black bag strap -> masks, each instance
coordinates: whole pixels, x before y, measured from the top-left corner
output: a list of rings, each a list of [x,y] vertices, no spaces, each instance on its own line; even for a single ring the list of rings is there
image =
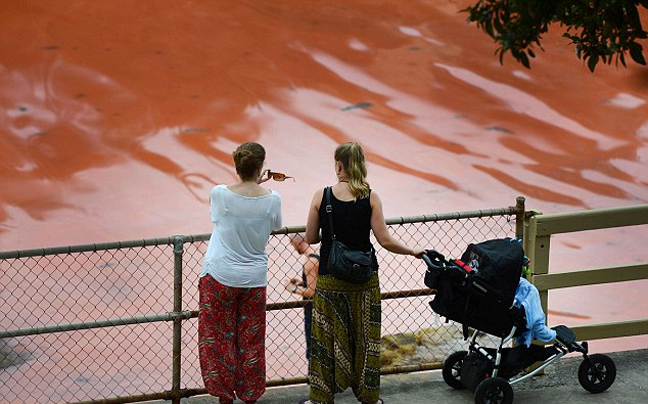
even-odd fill
[[[332,214],[332,208],[331,199],[332,187],[329,186],[325,188],[326,198],[326,203],[327,201],[326,208],[327,216],[328,216],[331,235],[332,240],[335,242],[336,238],[333,225]]]

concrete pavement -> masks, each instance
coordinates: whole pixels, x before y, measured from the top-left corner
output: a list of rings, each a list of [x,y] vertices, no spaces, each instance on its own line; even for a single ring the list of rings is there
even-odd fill
[[[607,354],[614,360],[617,368],[617,376],[613,385],[605,392],[598,394],[589,393],[581,387],[578,381],[578,368],[582,360],[580,355],[563,358],[547,368],[544,375],[536,376],[513,385],[515,404],[555,404],[559,403],[580,404],[648,404],[648,348],[643,350],[616,352]],[[381,380],[382,397],[386,404],[419,404],[465,404],[475,402],[471,392],[464,390],[453,390],[443,381],[440,370],[383,376]],[[258,404],[297,404],[300,399],[308,395],[308,388],[305,384],[294,386],[269,388]],[[216,404],[218,400],[210,396],[197,396],[182,400],[182,404]],[[350,390],[336,396],[336,404],[357,404],[355,398]],[[170,403],[170,401],[162,401],[158,403]]]

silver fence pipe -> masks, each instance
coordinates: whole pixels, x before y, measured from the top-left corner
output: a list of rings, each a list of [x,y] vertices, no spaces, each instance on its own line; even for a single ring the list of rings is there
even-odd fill
[[[175,318],[173,326],[173,348],[172,381],[172,404],[180,404],[181,364],[181,350],[182,324],[183,318]],[[174,312],[182,312],[182,286],[183,264],[184,238],[179,235],[174,238]]]
[[[110,327],[167,321],[180,321],[192,318],[192,312],[189,311],[185,312],[173,312],[162,314],[146,315],[126,318],[110,319],[68,324],[57,325],[37,327],[12,330],[0,330],[0,339],[43,334],[62,332],[83,330]]]
[[[518,206],[510,206],[506,208],[458,212],[428,215],[424,215],[405,217],[398,217],[386,219],[386,225],[394,225],[420,223],[465,219],[491,217],[499,216],[514,215],[518,212]]]
[[[13,259],[42,256],[111,250],[162,245],[174,245],[175,237],[158,238],[140,239],[114,242],[64,246],[0,252],[0,259]],[[440,221],[510,215],[519,213],[519,201],[517,206],[513,206],[506,208],[425,215],[406,217],[400,217],[390,218],[385,221],[387,225],[422,223],[436,221]],[[291,234],[305,231],[305,226],[289,226],[276,230],[272,234]],[[175,236],[183,238],[184,242],[190,243],[209,240],[210,234]]]
[[[94,252],[106,250],[115,250],[131,248],[164,245],[168,245],[173,244],[173,237],[164,237],[158,238],[140,239],[105,243],[101,243],[77,245],[40,248],[24,250],[0,252],[0,259],[15,259],[31,257],[36,257],[61,254],[67,254],[89,252]]]

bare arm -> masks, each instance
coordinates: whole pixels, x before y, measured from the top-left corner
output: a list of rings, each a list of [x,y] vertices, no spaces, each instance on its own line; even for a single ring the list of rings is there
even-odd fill
[[[417,247],[413,248],[409,247],[399,240],[394,238],[389,232],[389,230],[385,222],[381,201],[377,193],[373,192],[370,195],[370,202],[372,207],[371,226],[374,235],[379,244],[384,248],[393,253],[406,255],[419,256],[426,251],[422,248]]]
[[[285,286],[286,290],[310,299],[314,296],[315,292],[319,264],[319,260],[309,256],[303,266],[303,270],[306,275],[306,281],[307,287],[304,287],[303,283],[300,279],[294,278],[289,281]]]
[[[323,194],[323,189],[318,189],[315,193],[309,209],[306,227],[306,232],[305,237],[306,241],[310,244],[316,244],[320,242],[320,224],[319,209]]]
[[[316,286],[319,262],[316,258],[309,257],[308,261],[304,265],[304,270],[306,274],[307,282],[307,288],[302,289],[301,295],[307,298],[312,298],[314,295]]]

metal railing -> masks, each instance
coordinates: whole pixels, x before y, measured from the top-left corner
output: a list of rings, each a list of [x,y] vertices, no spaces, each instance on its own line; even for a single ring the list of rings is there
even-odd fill
[[[0,252],[0,403],[52,403],[65,402],[122,403],[164,399],[179,403],[181,398],[205,393],[199,370],[197,351],[197,282],[209,234],[200,234],[110,243]],[[380,264],[383,305],[383,328],[382,373],[390,373],[438,368],[447,354],[463,346],[461,331],[454,323],[446,323],[433,313],[428,304],[430,297],[423,283],[425,264],[415,258],[394,255],[377,247]],[[307,371],[302,313],[303,302],[284,289],[284,283],[301,272],[301,260],[290,244],[291,234],[306,230],[303,226],[285,228],[272,234],[269,243],[269,274],[266,341],[268,386],[305,382]],[[513,236],[520,231],[524,212],[524,198],[518,198],[516,206],[499,209],[388,219],[387,223],[392,234],[410,244],[439,249],[450,255],[459,256],[469,243],[497,237]]]

